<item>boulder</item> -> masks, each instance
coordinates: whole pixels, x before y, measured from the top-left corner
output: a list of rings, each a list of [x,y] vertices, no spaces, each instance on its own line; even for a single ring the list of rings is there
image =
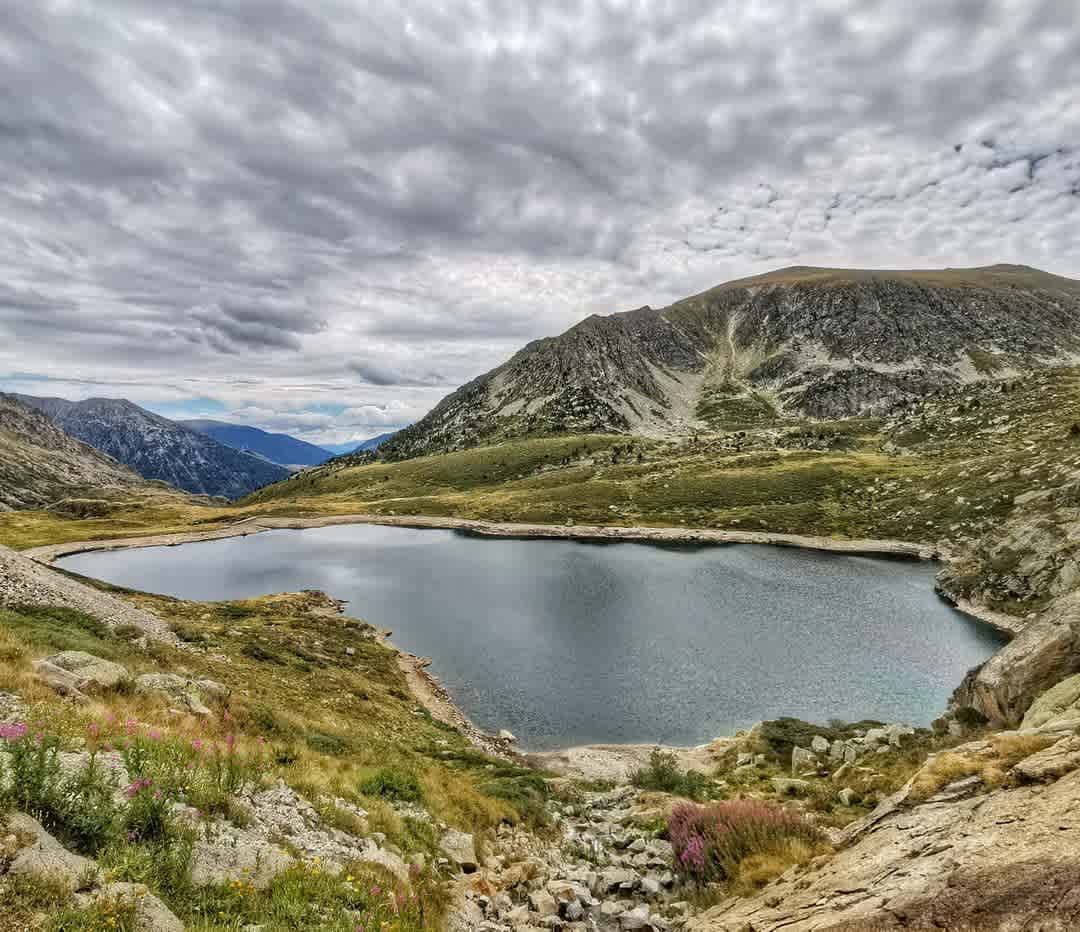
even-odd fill
[[[542,918],[547,916],[556,915],[558,911],[558,905],[553,895],[545,889],[540,889],[530,893],[528,897],[530,909]]]
[[[1012,769],[1011,773],[1019,782],[1026,783],[1050,782],[1080,768],[1080,736],[1070,736],[1061,739],[1051,746],[1028,757],[1016,764]]]
[[[828,740],[824,737],[816,734],[811,741],[811,750],[817,754],[823,754],[829,751],[830,746]]]
[[[498,734],[499,740],[509,743],[513,743],[517,740],[515,735],[507,729],[501,729]]]
[[[143,674],[135,679],[135,692],[140,695],[156,696],[198,715],[209,715],[212,711],[204,704],[196,683],[175,674],[167,673]]]
[[[226,883],[235,880],[245,880],[261,890],[267,887],[274,877],[294,864],[294,858],[279,846],[270,843],[252,831],[218,824],[207,836],[200,835],[192,851],[191,881],[196,887]]]
[[[477,870],[478,865],[473,836],[455,829],[450,829],[443,836],[440,842],[440,850],[465,873],[471,873]]]
[[[915,729],[909,725],[897,723],[886,727],[885,731],[887,740],[890,745],[894,747],[900,747],[902,743],[903,738],[915,735]]]
[[[855,795],[854,790],[849,787],[844,787],[838,792],[838,796],[843,806],[850,806]]]
[[[626,911],[619,916],[619,925],[621,930],[635,930],[644,929],[649,926],[650,913],[647,905],[641,905],[631,910]]]
[[[13,813],[8,817],[5,830],[12,833],[18,838],[31,838],[30,843],[18,849],[10,863],[9,872],[14,876],[24,876],[41,880],[51,880],[71,892],[90,887],[95,881],[98,868],[96,862],[67,850],[34,819],[23,813]]]
[[[1080,716],[1080,674],[1076,674],[1061,681],[1041,694],[1032,704],[1024,715],[1021,725],[1021,729],[1034,729],[1042,727],[1058,718],[1074,718]]]
[[[639,883],[639,875],[630,869],[612,867],[599,871],[597,891],[603,894],[610,893],[623,889],[631,889]]]
[[[790,795],[795,796],[802,795],[810,789],[811,783],[805,780],[794,778],[774,777],[770,781],[776,792],[781,795]]]
[[[161,900],[149,892],[148,888],[142,884],[118,883],[108,883],[92,894],[79,897],[86,907],[94,902],[102,900],[134,905],[134,932],[184,932],[184,925]]]
[[[38,680],[58,694],[81,703],[89,702],[89,697],[81,690],[82,681],[77,675],[61,668],[45,660],[41,660],[33,662],[32,667]]]
[[[130,678],[127,669],[121,665],[82,651],[70,650],[58,653],[46,658],[44,662],[76,676],[80,682],[79,689],[84,692],[90,692],[113,689]]]
[[[792,750],[791,767],[792,773],[797,773],[808,770],[815,770],[819,764],[816,755],[811,751],[807,749],[796,746]]]

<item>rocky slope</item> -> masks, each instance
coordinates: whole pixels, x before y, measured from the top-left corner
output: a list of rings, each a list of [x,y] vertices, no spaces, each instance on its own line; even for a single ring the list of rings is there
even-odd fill
[[[287,467],[297,467],[318,465],[330,459],[332,454],[327,450],[285,434],[268,432],[251,426],[238,425],[207,419],[190,419],[176,422],[181,425],[211,438],[228,447],[255,455],[276,464]]]
[[[532,342],[503,365],[456,390],[421,420],[384,444],[379,453],[387,460],[458,449],[508,437],[564,432],[612,432],[658,436],[769,423],[785,416],[827,418],[879,413],[942,388],[1080,359],[1080,282],[1015,265],[974,269],[913,272],[794,268],[729,283],[659,310],[646,307],[609,316],[592,316],[558,337]]]
[[[40,508],[66,500],[100,500],[104,497],[122,496],[146,489],[147,484],[134,473],[110,457],[64,432],[39,412],[21,403],[10,395],[0,394],[0,511]]]
[[[58,398],[41,398],[19,395],[18,400],[42,412],[64,431],[118,460],[145,478],[160,480],[190,493],[237,498],[263,486],[289,477],[290,471],[281,466],[231,448],[195,431],[145,410],[124,399],[89,399],[78,403]]]

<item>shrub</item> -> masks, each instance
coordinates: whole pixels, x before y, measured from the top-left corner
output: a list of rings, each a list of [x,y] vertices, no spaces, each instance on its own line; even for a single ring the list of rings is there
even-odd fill
[[[315,752],[329,756],[340,756],[348,750],[348,743],[340,737],[317,732],[306,735],[306,742],[309,748]]]
[[[419,782],[415,775],[395,768],[382,768],[359,784],[359,791],[366,795],[406,802],[418,802],[422,800],[423,792]]]
[[[825,845],[824,837],[818,829],[801,816],[784,808],[759,801],[746,799],[726,801],[705,806],[682,804],[675,807],[668,819],[668,833],[674,850],[676,867],[685,878],[701,883],[721,881],[732,883],[743,879],[755,884],[771,871],[808,858]]]
[[[651,752],[648,765],[633,771],[630,776],[631,783],[640,788],[669,793],[695,800],[707,798],[712,784],[705,775],[696,770],[680,771],[677,755],[671,752],[665,752],[657,748]]]

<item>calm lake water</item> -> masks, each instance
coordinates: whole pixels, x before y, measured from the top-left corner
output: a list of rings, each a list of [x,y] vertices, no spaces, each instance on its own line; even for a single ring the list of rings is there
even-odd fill
[[[393,631],[396,644],[434,659],[433,670],[466,713],[485,730],[511,729],[525,748],[538,750],[592,742],[700,743],[769,717],[791,715],[810,720],[871,718],[925,725],[938,715],[967,670],[987,658],[1002,642],[991,629],[951,609],[934,594],[932,565],[759,546],[662,547],[648,544],[486,539],[450,531],[355,525],[262,534],[183,546],[82,554],[61,560],[63,568],[133,588],[197,600],[234,599],[311,587],[349,601],[347,612]]]

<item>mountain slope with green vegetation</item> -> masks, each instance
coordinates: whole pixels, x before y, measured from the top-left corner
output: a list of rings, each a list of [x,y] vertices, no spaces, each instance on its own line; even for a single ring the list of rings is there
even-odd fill
[[[1080,283],[1024,266],[929,271],[880,271],[790,268],[726,284],[661,309],[647,307],[608,316],[593,315],[559,336],[532,342],[501,366],[457,389],[417,423],[399,432],[378,450],[380,458],[393,460],[484,445],[508,439],[566,433],[613,433],[668,438],[721,430],[778,425],[807,416],[828,419],[887,414],[899,405],[985,379],[1013,377],[1049,366],[1075,363],[1080,357]]]

